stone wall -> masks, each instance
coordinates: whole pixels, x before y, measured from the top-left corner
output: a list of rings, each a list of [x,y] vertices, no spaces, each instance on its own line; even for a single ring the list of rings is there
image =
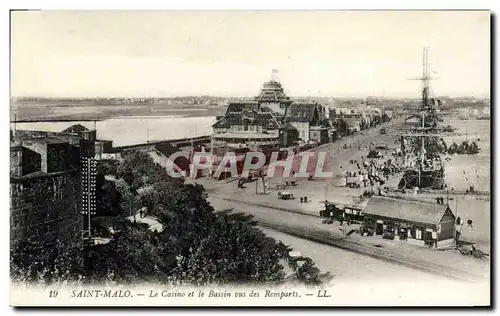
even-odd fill
[[[22,148],[20,147],[10,148],[10,175],[13,176],[21,176],[22,174],[22,163],[21,165],[22,157],[22,151],[21,153]]]
[[[41,155],[27,148],[22,147],[22,171],[21,175],[24,175],[32,173],[41,170]]]
[[[23,140],[22,145],[22,146],[31,150],[39,154],[41,158],[41,171],[48,173],[47,158],[47,143],[36,140]]]
[[[83,219],[80,213],[81,208],[80,177],[79,172],[73,172],[25,179],[11,179],[11,208],[10,219],[11,247],[20,241],[29,239],[42,240],[47,244],[53,243],[55,238],[66,241],[70,244],[82,244],[81,232],[83,228]]]
[[[47,144],[47,172],[49,173],[67,170],[71,168],[72,165],[78,164],[78,160],[74,160],[74,159],[71,155],[71,148],[69,143],[58,143],[54,144]]]

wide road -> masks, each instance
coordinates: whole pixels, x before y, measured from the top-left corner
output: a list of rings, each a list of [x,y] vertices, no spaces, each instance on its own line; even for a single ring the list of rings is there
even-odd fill
[[[475,306],[489,304],[489,284],[486,282],[473,285],[467,282],[462,282],[412,269],[404,266],[390,263],[356,253],[347,251],[266,228],[261,228],[266,235],[281,241],[302,255],[311,258],[322,273],[329,273],[334,279],[323,279],[323,287],[330,292],[336,304],[349,305],[376,305],[380,304],[393,306],[402,305],[453,306]],[[433,290],[429,291],[430,283]],[[442,293],[439,289],[444,289]]]
[[[312,216],[277,210],[242,202],[230,201],[212,196],[208,198],[216,210],[231,209],[236,212],[240,212],[252,215],[257,222],[262,226],[298,237],[325,244],[362,254],[393,263],[404,265],[410,268],[462,281],[484,281],[489,275],[489,266],[487,262],[477,262],[472,259],[463,257],[455,251],[441,252],[413,246],[406,247],[405,243],[392,242],[396,247],[401,246],[403,248],[378,247],[339,236],[338,227],[322,224],[319,218]]]
[[[352,282],[357,281],[367,282],[368,281],[387,281],[396,282],[401,280],[410,278],[414,280],[427,281],[442,281],[455,282],[446,278],[430,274],[409,268],[404,266],[381,261],[374,258],[316,242],[297,237],[268,228],[260,227],[263,232],[268,236],[281,241],[286,245],[289,245],[294,251],[298,251],[302,255],[311,258],[322,273],[328,272],[335,278],[330,282],[335,283],[340,280]]]

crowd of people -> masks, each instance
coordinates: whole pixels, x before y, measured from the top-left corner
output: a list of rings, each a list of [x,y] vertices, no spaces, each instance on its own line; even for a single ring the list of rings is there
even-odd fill
[[[346,186],[348,182],[356,181],[359,185],[364,187],[376,185],[382,185],[389,180],[390,176],[399,172],[402,170],[402,166],[396,160],[390,159],[385,160],[377,159],[367,159],[361,155],[360,161],[354,159],[349,162],[357,166],[357,171],[345,171]]]

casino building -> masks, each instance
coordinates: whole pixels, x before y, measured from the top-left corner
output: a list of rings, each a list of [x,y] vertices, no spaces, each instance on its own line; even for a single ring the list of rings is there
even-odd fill
[[[218,117],[216,123],[212,126],[214,132],[212,136],[213,145],[236,148],[269,146],[274,147],[287,147],[295,145],[298,141],[307,142],[312,139],[320,143],[328,141],[328,134],[325,117],[325,108],[317,103],[295,103],[285,93],[282,85],[277,79],[273,78],[263,84],[260,94],[251,101],[235,102],[229,104],[224,116]]]

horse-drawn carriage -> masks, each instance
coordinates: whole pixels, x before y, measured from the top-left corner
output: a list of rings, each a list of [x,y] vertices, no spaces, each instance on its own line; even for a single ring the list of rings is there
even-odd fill
[[[279,191],[278,194],[278,199],[285,200],[291,200],[295,199],[294,195],[292,193],[285,191]]]
[[[480,260],[487,260],[488,254],[478,249],[473,245],[469,247],[465,246],[461,246],[457,247],[457,249],[462,255],[474,258]]]
[[[383,156],[379,151],[375,150],[371,150],[367,156],[367,158],[374,159],[382,158]]]
[[[325,209],[320,211],[320,216],[323,220],[324,223],[333,223],[333,221],[338,221],[343,223],[343,221],[352,222],[363,222],[364,218],[363,211],[360,206],[352,205],[348,205],[326,201],[325,202]]]

